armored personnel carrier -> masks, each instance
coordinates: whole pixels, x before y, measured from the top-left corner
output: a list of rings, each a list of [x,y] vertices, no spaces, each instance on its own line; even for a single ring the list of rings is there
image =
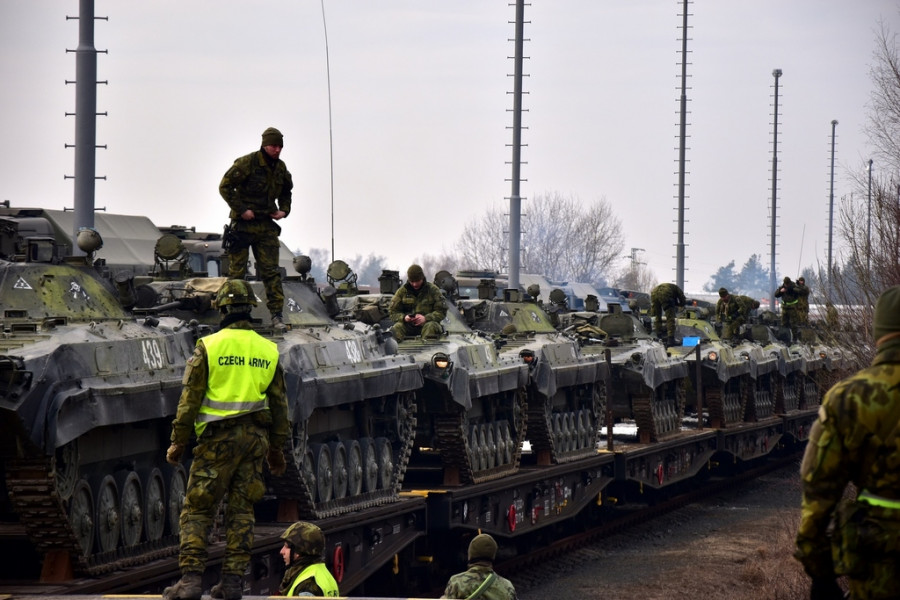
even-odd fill
[[[282,285],[285,296],[284,322],[289,328],[281,334],[267,326],[270,316],[264,305],[265,292],[260,281],[249,282],[260,302],[252,314],[258,332],[272,338],[278,346],[286,379],[290,415],[293,431],[287,450],[293,458],[284,477],[268,477],[269,491],[298,518],[325,518],[396,500],[403,480],[414,436],[416,391],[423,387],[423,375],[413,359],[396,353],[378,325],[333,320],[338,311],[332,286],[319,292],[316,282],[308,276],[311,265],[307,257],[299,257],[293,262],[299,273],[284,278]],[[189,262],[203,255],[209,264],[221,265],[221,238],[192,233],[186,236],[168,233],[161,237],[156,250],[156,280],[135,283],[138,310],[163,311],[215,327],[220,317],[210,300],[226,278],[218,277],[197,277]],[[191,248],[191,242],[202,243],[205,249]]]
[[[638,439],[643,442],[657,441],[680,431],[684,414],[685,394],[685,380],[688,376],[688,366],[682,355],[671,356],[663,344],[651,337],[635,314],[623,312],[618,304],[607,304],[608,313],[597,312],[599,304],[592,295],[587,297],[584,311],[558,312],[559,329],[577,336],[584,354],[604,356],[609,351],[611,371],[611,395],[608,400],[614,419],[633,419],[638,429]],[[555,290],[549,294],[553,298]]]
[[[458,299],[458,306],[467,324],[473,329],[491,336],[501,345],[501,352],[525,357],[531,363],[528,386],[528,439],[539,463],[565,463],[595,454],[599,429],[605,421],[605,384],[609,369],[601,356],[583,354],[576,339],[557,330],[550,317],[539,304],[518,290],[504,289],[502,298],[497,296],[495,279],[486,278],[479,281],[477,299]]]
[[[44,560],[44,569],[66,568],[95,575],[137,560],[173,552],[186,482],[185,469],[164,463],[171,421],[180,394],[182,373],[198,337],[210,331],[202,325],[163,315],[136,316],[126,310],[117,291],[103,275],[106,265],[94,258],[102,243],[95,230],[82,230],[77,242],[87,256],[69,257],[66,243],[55,236],[52,224],[40,216],[0,216],[0,326],[4,332],[0,346],[0,417],[3,482],[10,501],[2,504],[4,521],[18,519]]]
[[[408,338],[396,344],[398,354],[415,361],[424,376],[424,387],[417,393],[416,438],[411,466],[423,476],[431,465],[439,465],[443,484],[478,483],[498,479],[516,472],[519,468],[526,416],[526,389],[529,379],[530,361],[518,353],[501,351],[495,339],[469,327],[452,301],[447,302],[447,316],[441,323],[444,333],[439,339]],[[332,263],[327,273],[345,294],[338,299],[347,318],[389,328],[390,324],[389,308],[391,300],[400,283],[399,275],[395,270],[382,273],[379,294],[363,294],[347,281],[354,280],[345,265]]]

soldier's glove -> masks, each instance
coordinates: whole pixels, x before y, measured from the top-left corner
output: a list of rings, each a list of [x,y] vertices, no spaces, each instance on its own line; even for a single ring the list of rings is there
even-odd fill
[[[286,471],[287,466],[285,461],[284,454],[281,448],[270,447],[267,453],[266,459],[269,469],[274,476],[282,476]]]
[[[184,453],[185,447],[183,444],[172,443],[168,449],[166,455],[166,460],[169,464],[176,465],[180,464]]]
[[[844,593],[838,585],[835,577],[814,577],[812,581],[810,592],[810,600],[842,600],[845,598]]]

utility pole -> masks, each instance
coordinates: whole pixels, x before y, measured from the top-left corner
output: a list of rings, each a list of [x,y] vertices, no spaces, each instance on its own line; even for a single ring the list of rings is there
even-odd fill
[[[514,88],[513,97],[514,101],[512,130],[513,130],[512,152],[511,195],[509,199],[509,214],[510,224],[509,235],[508,288],[518,290],[519,286],[521,223],[521,198],[520,194],[521,166],[522,96],[524,29],[524,0],[517,0],[515,25]]]
[[[776,273],[776,229],[777,221],[776,217],[777,199],[777,188],[778,148],[777,144],[778,122],[778,99],[779,79],[782,74],[782,69],[774,69],[773,74],[775,80],[774,89],[774,119],[773,140],[772,173],[771,225],[770,290],[770,307],[774,310],[775,305]]]
[[[834,199],[834,175],[835,153],[835,133],[838,120],[831,120],[831,142],[830,165],[829,215],[828,226],[827,279],[828,277],[828,287],[829,295],[832,291],[833,265],[833,221]]]
[[[686,154],[686,136],[687,100],[686,96],[687,80],[688,5],[690,0],[683,0],[682,15],[681,80],[680,109],[679,136],[678,198],[677,217],[678,227],[676,249],[676,284],[684,290],[685,276],[685,198]]]
[[[871,271],[871,211],[872,189],[872,180],[873,160],[869,158],[868,165],[868,186],[867,201],[868,207],[867,214],[868,212],[867,221],[867,243],[866,247],[867,267],[867,271]]]

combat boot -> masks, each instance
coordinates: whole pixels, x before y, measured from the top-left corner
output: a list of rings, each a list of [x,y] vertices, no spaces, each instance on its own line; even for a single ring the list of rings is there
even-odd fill
[[[242,577],[236,574],[224,573],[222,577],[221,581],[212,587],[211,592],[211,597],[224,600],[241,600],[242,596]]]
[[[670,347],[675,346],[677,345],[674,337],[673,336],[669,336],[666,340],[665,345],[667,348]]]
[[[166,587],[163,592],[162,597],[166,600],[200,600],[202,593],[202,582],[200,573],[186,572],[174,586]]]
[[[287,328],[283,320],[283,317],[281,313],[275,313],[272,317],[272,326],[275,331],[280,332],[284,332]]]

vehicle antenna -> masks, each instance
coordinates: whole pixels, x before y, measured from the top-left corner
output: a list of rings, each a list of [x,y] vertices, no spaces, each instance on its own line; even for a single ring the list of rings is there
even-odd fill
[[[330,78],[330,64],[328,47],[327,30],[325,15],[324,0],[321,0],[321,4],[323,20],[323,29],[325,41],[327,83],[328,91],[329,139],[330,181],[331,209],[331,261],[335,261],[334,234],[334,179],[333,156],[332,112],[332,108]]]
[[[801,270],[802,252],[805,233],[805,225],[804,223],[803,228],[801,235],[800,254],[798,259],[798,263],[797,276],[798,277],[802,275]]]

